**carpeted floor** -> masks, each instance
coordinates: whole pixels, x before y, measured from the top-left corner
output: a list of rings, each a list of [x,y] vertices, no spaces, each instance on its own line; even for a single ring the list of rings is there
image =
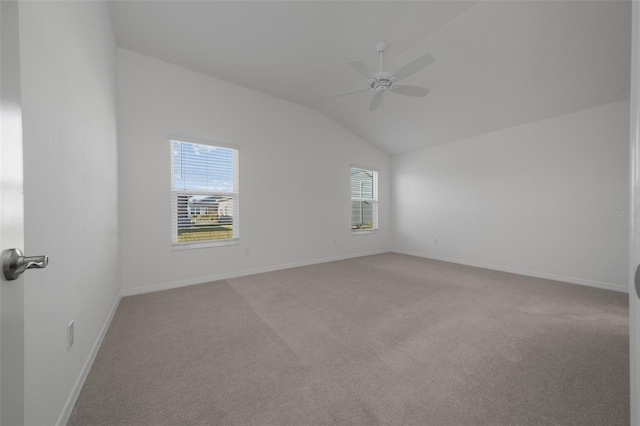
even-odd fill
[[[263,274],[123,298],[71,416],[69,425],[313,425],[328,424],[363,425],[626,425],[629,421],[628,298],[625,294],[390,253]]]

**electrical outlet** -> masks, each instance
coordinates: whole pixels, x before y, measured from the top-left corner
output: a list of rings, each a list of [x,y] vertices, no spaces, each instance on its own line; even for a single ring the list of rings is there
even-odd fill
[[[74,321],[72,321],[68,324],[67,329],[67,349],[68,351],[73,347],[74,343]]]

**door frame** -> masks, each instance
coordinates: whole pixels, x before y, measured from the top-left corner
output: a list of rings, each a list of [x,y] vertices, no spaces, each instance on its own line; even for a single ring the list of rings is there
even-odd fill
[[[22,147],[22,118],[20,90],[19,8],[19,3],[15,0],[1,0],[0,5],[0,245],[0,251],[10,248],[23,248],[24,242],[23,162]],[[24,293],[23,278],[7,282],[0,273],[0,425],[24,425]]]
[[[640,79],[639,75],[640,43],[638,27],[640,23],[640,5],[635,1],[632,1],[632,37],[631,70],[630,117],[630,205],[629,278],[629,336],[630,358],[630,425],[640,426],[640,366],[640,299],[635,287],[635,271],[640,262],[640,212]]]

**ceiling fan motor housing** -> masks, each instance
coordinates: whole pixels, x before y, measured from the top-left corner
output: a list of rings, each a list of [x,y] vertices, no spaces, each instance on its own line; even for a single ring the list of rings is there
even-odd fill
[[[372,90],[378,91],[390,89],[395,81],[395,79],[391,73],[387,72],[381,72],[376,74],[370,81],[370,86]]]
[[[386,90],[390,88],[392,84],[392,81],[387,79],[379,80],[376,79],[371,82],[371,89],[375,90],[376,91]]]

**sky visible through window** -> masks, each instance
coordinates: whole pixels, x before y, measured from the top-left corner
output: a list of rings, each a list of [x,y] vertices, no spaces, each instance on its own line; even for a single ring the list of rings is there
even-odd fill
[[[174,184],[174,190],[199,190],[219,192],[234,192],[233,183],[233,149],[223,148],[178,141],[172,141],[173,156]]]

